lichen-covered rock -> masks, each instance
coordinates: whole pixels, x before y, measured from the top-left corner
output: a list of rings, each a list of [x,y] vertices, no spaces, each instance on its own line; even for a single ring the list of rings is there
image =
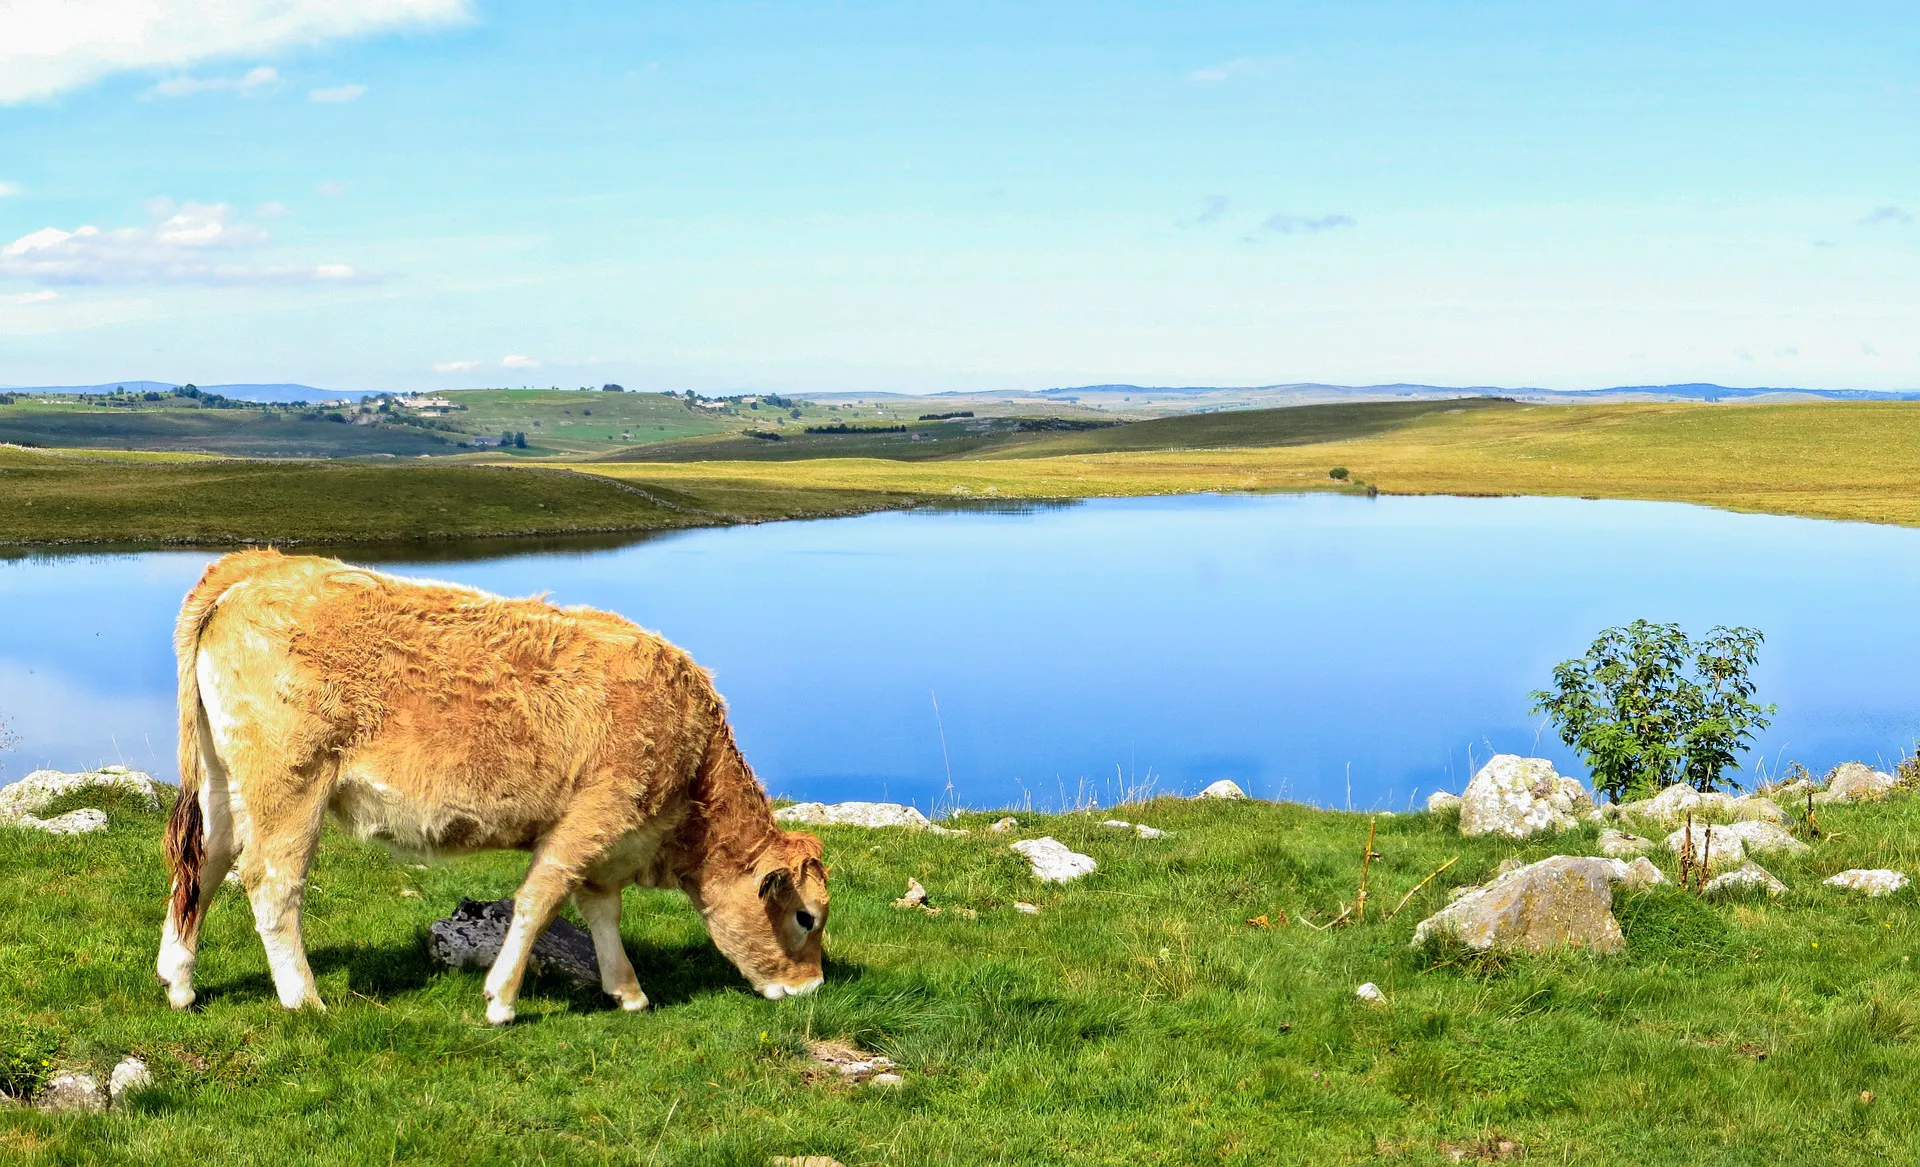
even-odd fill
[[[844,825],[874,828],[897,827],[922,831],[932,825],[926,816],[914,807],[893,803],[852,801],[830,805],[814,802],[800,803],[777,810],[774,817],[778,822],[795,825]]]
[[[1893,775],[1875,770],[1860,762],[1850,762],[1837,767],[1830,775],[1826,792],[1813,798],[1816,803],[1837,802],[1875,801],[1884,798],[1895,788],[1897,781]]]
[[[1764,869],[1751,861],[1746,861],[1737,868],[1710,880],[1703,889],[1703,894],[1710,896],[1742,892],[1759,889],[1774,897],[1786,894],[1788,887]]]
[[[1661,870],[1645,856],[1638,856],[1626,864],[1627,874],[1616,881],[1623,888],[1630,890],[1638,890],[1650,887],[1665,885],[1670,882]]]
[[[1905,887],[1909,881],[1907,876],[1902,873],[1887,869],[1851,869],[1837,874],[1823,881],[1826,885],[1863,893],[1875,897],[1891,894]]]
[[[1426,809],[1431,813],[1442,813],[1457,809],[1462,805],[1460,796],[1444,791],[1436,791],[1430,795],[1426,802]]]
[[[1651,840],[1614,829],[1609,829],[1601,833],[1598,843],[1599,849],[1603,855],[1614,858],[1627,859],[1650,850],[1654,845]]]
[[[117,1102],[130,1093],[151,1088],[155,1083],[147,1064],[139,1058],[128,1056],[114,1066],[109,1079],[109,1093],[113,1101]]]
[[[1497,834],[1518,838],[1571,829],[1595,809],[1589,794],[1577,780],[1557,775],[1549,760],[1497,754],[1473,777],[1461,799],[1460,832],[1466,836]]]
[[[1430,938],[1448,938],[1475,949],[1507,948],[1533,952],[1570,947],[1611,955],[1624,949],[1624,936],[1611,913],[1613,881],[1623,878],[1628,866],[1617,859],[1556,856],[1515,869],[1453,903],[1417,925],[1412,942],[1418,947]]]
[[[1097,869],[1097,862],[1088,856],[1074,852],[1051,836],[1013,843],[1009,848],[1027,859],[1035,876],[1043,882],[1064,883],[1090,873]]]
[[[101,1112],[107,1109],[109,1099],[107,1094],[92,1076],[84,1073],[64,1073],[55,1077],[44,1086],[36,1101],[37,1108],[48,1113]]]
[[[1712,824],[1697,821],[1692,824],[1692,853],[1695,864],[1704,862],[1709,872],[1733,868],[1745,861],[1748,853],[1803,853],[1809,847],[1775,823],[1754,820]],[[1666,847],[1678,856],[1687,846],[1689,828],[1683,826],[1665,839]]]
[[[37,818],[40,811],[54,801],[76,793],[91,790],[114,790],[133,796],[152,810],[160,808],[162,787],[146,774],[119,766],[107,766],[97,770],[69,773],[52,770],[39,770],[0,790],[0,826],[13,826],[64,835],[88,833],[105,828],[107,816],[97,809],[83,808],[49,819]]]
[[[1690,813],[1696,822],[1763,821],[1783,824],[1788,818],[1777,803],[1768,798],[1754,795],[1735,796],[1719,792],[1701,792],[1684,783],[1675,783],[1651,798],[1623,804],[1619,807],[1618,816],[1648,820],[1665,825],[1681,824]]]
[[[488,970],[498,956],[513,915],[512,898],[483,903],[464,899],[452,915],[428,926],[428,948],[431,958],[453,969]],[[530,964],[535,972],[562,976],[578,987],[597,987],[600,982],[597,958],[590,935],[564,919],[556,919],[533,945]]]
[[[1242,788],[1230,779],[1221,779],[1211,784],[1192,797],[1196,799],[1244,799],[1248,797]]]

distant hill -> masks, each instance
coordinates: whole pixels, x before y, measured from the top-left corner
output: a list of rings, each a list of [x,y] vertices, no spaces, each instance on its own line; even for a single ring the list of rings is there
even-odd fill
[[[1552,390],[1533,387],[1453,386],[1401,383],[1356,386],[1315,383],[1290,383],[1246,387],[1200,386],[1165,387],[1109,384],[1027,391],[949,392],[934,396],[1067,401],[1093,405],[1191,402],[1195,404],[1300,404],[1342,401],[1454,398],[1465,396],[1499,396],[1534,402],[1648,401],[1671,400],[1719,401],[1760,399],[1920,400],[1920,391],[1886,391],[1784,387],[1731,387],[1708,383],[1626,386],[1574,391]]]
[[[327,390],[301,384],[219,384],[199,385],[200,389],[234,399],[266,403],[282,403],[296,401],[316,402],[340,400],[358,400],[382,391],[368,390]],[[5,386],[8,391],[35,394],[97,394],[110,393],[117,388],[125,388],[128,392],[166,391],[184,383],[143,380],[129,380],[90,385],[44,386]]]

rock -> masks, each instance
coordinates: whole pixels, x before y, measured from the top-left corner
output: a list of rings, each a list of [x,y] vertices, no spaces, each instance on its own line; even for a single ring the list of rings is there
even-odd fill
[[[1775,897],[1785,894],[1789,890],[1787,886],[1752,861],[1746,861],[1739,867],[1709,881],[1703,889],[1703,894],[1713,896],[1758,888]]]
[[[1611,913],[1613,881],[1623,878],[1629,866],[1617,859],[1556,856],[1517,869],[1462,897],[1416,926],[1413,943],[1417,947],[1432,937],[1449,937],[1473,949],[1509,948],[1537,952],[1563,947],[1582,948],[1607,955],[1624,949],[1624,936]]]
[[[1614,829],[1610,829],[1602,832],[1598,845],[1602,854],[1609,857],[1624,859],[1641,854],[1653,847],[1651,840]]]
[[[1749,820],[1722,824],[1694,823],[1692,841],[1694,860],[1698,862],[1704,861],[1709,872],[1736,867],[1745,861],[1747,853],[1800,853],[1808,850],[1808,845],[1796,839],[1783,828],[1771,822]],[[1684,826],[1667,837],[1665,846],[1676,855],[1681,854],[1688,840],[1688,828]]]
[[[897,827],[915,830],[926,830],[932,825],[925,815],[915,808],[899,804],[854,801],[830,805],[814,802],[796,804],[774,812],[776,821],[787,824],[804,825],[847,825],[874,828]]]
[[[1791,800],[1798,801],[1805,799],[1811,793],[1819,792],[1821,788],[1807,779],[1797,779],[1777,785],[1760,787],[1759,794],[1777,803]]]
[[[1010,832],[1018,828],[1018,820],[1010,816],[1001,818],[987,828],[990,832],[1001,833]]]
[[[855,1082],[863,1082],[882,1074],[893,1074],[897,1069],[897,1063],[887,1056],[860,1050],[844,1042],[815,1040],[808,1044],[809,1055],[816,1063],[832,1071],[843,1079]]]
[[[1015,910],[1023,914],[1036,915],[1040,913],[1040,907],[1023,901],[1016,901],[1014,905]]]
[[[93,1077],[84,1073],[64,1073],[55,1077],[44,1086],[36,1102],[39,1109],[49,1113],[89,1112],[102,1112],[107,1109],[109,1097]]]
[[[917,879],[910,877],[905,894],[901,898],[894,901],[892,905],[895,909],[906,909],[923,908],[927,905],[928,894],[924,888]]]
[[[1783,810],[1769,798],[1753,795],[1737,797],[1719,792],[1701,792],[1684,783],[1674,783],[1652,798],[1624,804],[1620,808],[1620,815],[1654,821],[1666,825],[1680,824],[1691,812],[1696,822],[1729,822],[1755,820],[1782,823],[1788,820]]]
[[[1630,890],[1638,890],[1650,887],[1666,885],[1670,882],[1661,870],[1645,856],[1640,856],[1625,864],[1628,873],[1616,881],[1624,888]]]
[[[1244,799],[1249,796],[1234,782],[1228,779],[1221,779],[1211,784],[1195,795],[1193,799]]]
[[[499,953],[512,918],[514,901],[510,898],[484,903],[463,899],[451,916],[433,922],[428,928],[428,948],[431,958],[453,969],[488,970]],[[567,921],[558,917],[534,943],[530,965],[535,972],[562,976],[578,987],[597,987],[600,981],[597,957],[589,934]]]
[[[1875,897],[1890,894],[1904,888],[1909,881],[1907,876],[1899,872],[1886,869],[1851,869],[1837,874],[1823,881],[1826,885],[1863,893]]]
[[[1107,820],[1102,822],[1101,826],[1115,829],[1130,830],[1136,833],[1138,837],[1146,839],[1155,839],[1165,837],[1165,831],[1142,824],[1135,824],[1119,820]]]
[[[1090,873],[1097,869],[1097,863],[1091,857],[1074,852],[1050,836],[1013,843],[1009,848],[1027,858],[1036,877],[1043,882],[1063,883]]]
[[[899,1086],[904,1084],[904,1077],[897,1073],[883,1072],[874,1075],[869,1081],[870,1085],[885,1087]]]
[[[1430,795],[1426,803],[1426,809],[1431,813],[1438,813],[1458,809],[1462,802],[1460,796],[1444,791],[1437,791]]]
[[[1386,1003],[1386,996],[1374,983],[1368,982],[1359,986],[1355,992],[1356,998],[1365,1003],[1372,1005],[1382,1005]]]
[[[119,766],[108,766],[97,770],[69,773],[52,770],[39,770],[0,790],[0,825],[34,829],[62,835],[89,833],[105,828],[107,816],[97,809],[85,808],[49,819],[37,818],[38,812],[55,800],[86,790],[116,790],[133,796],[155,811],[162,805],[161,786],[148,775]]]
[[[1895,788],[1896,780],[1893,775],[1873,770],[1863,763],[1850,762],[1837,767],[1829,777],[1825,801],[1872,801],[1882,799]]]
[[[1577,826],[1581,818],[1595,810],[1590,796],[1579,781],[1557,775],[1548,760],[1524,758],[1514,755],[1496,755],[1474,776],[1461,799],[1460,832],[1466,836],[1500,834],[1522,839],[1538,833],[1564,831]]]
[[[112,1100],[119,1103],[126,1094],[152,1088],[154,1081],[151,1072],[145,1063],[136,1057],[128,1056],[116,1065],[111,1072],[109,1082],[109,1092]]]

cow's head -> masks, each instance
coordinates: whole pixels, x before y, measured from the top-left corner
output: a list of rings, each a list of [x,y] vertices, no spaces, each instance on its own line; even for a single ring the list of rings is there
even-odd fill
[[[827,868],[822,862],[822,847],[817,838],[801,832],[781,832],[750,868],[703,882],[700,906],[715,944],[761,994],[771,1000],[810,992],[822,983],[822,938],[828,914]]]

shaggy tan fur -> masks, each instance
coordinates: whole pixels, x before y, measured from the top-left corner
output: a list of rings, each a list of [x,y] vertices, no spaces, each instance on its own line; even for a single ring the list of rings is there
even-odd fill
[[[759,991],[776,998],[819,985],[827,874],[816,838],[776,828],[768,799],[739,752],[710,679],[682,650],[614,615],[398,578],[324,559],[250,550],[215,562],[185,600],[178,627],[181,793],[165,839],[174,881],[158,970],[176,1007],[188,1005],[200,922],[228,867],[237,861],[283,1004],[320,1006],[298,932],[306,875],[326,812],[360,835],[426,855],[510,848],[534,853],[506,943],[487,981],[490,1020],[509,1020],[531,944],[570,893],[594,935],[606,990],[629,1009],[647,1004],[618,938],[619,891],[629,883],[684,889],[704,915],[715,943]]]

